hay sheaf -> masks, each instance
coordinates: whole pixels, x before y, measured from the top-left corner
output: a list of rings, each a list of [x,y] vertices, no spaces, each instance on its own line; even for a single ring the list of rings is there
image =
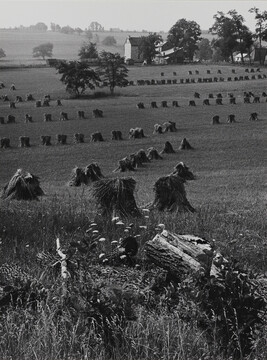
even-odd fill
[[[159,178],[154,185],[155,198],[151,206],[151,207],[160,211],[164,211],[165,210],[171,212],[176,211],[195,212],[195,209],[191,205],[187,199],[184,184],[185,180],[179,176],[175,175],[170,175],[163,177]]]
[[[39,178],[36,176],[28,172],[24,173],[22,169],[18,169],[9,182],[5,186],[0,197],[4,199],[28,200],[38,200],[38,197],[44,195],[44,193],[40,186]]]
[[[116,179],[103,179],[98,181],[93,184],[92,194],[95,199],[101,210],[103,215],[110,215],[115,214],[122,217],[137,217],[142,216],[138,208],[134,197],[134,193],[136,185],[136,181],[132,178],[118,178]]]
[[[75,167],[72,171],[71,178],[69,182],[69,186],[79,186],[83,184],[87,185],[100,179],[104,177],[99,166],[97,163],[91,163],[83,169],[78,167]]]

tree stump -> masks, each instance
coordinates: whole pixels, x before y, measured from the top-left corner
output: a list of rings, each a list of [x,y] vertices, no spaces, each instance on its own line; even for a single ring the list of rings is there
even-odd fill
[[[223,259],[221,255],[216,253],[213,246],[203,239],[193,235],[180,235],[171,233],[165,230],[163,230],[161,234],[157,234],[154,238],[146,243],[146,254],[149,259],[158,266],[167,270],[174,276],[180,278],[181,276],[189,271],[199,272],[200,271],[204,272],[207,276],[213,276],[217,277],[219,275],[220,267],[219,268],[220,263],[219,259]],[[216,254],[217,261],[214,259]]]

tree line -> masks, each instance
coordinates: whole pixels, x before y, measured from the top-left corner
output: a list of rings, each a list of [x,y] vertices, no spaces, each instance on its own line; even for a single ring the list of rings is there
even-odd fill
[[[210,42],[208,39],[200,37],[202,33],[199,25],[194,21],[189,21],[183,18],[177,21],[168,32],[167,41],[169,45],[175,48],[182,48],[185,58],[192,62],[195,54],[201,60],[208,60],[213,57],[213,61],[230,61],[234,62],[234,52],[239,52],[241,55],[241,61],[244,62],[244,54],[251,52],[252,44],[262,48],[262,41],[267,41],[267,11],[261,11],[255,7],[248,11],[254,13],[256,22],[255,32],[251,32],[248,27],[244,24],[245,20],[243,16],[238,14],[236,10],[231,10],[226,13],[219,11],[214,16],[214,23],[209,30],[209,33],[217,36]],[[156,33],[152,33],[147,36],[141,38],[141,42],[139,46],[139,54],[143,56],[149,65],[154,58],[157,52],[156,45],[163,41],[162,36]],[[260,58],[260,62],[262,65],[265,60]]]

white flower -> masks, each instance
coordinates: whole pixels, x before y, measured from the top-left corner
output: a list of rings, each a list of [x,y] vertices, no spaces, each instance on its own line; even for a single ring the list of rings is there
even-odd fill
[[[122,259],[126,258],[126,255],[122,255],[121,254],[120,259]]]
[[[99,255],[99,259],[102,259],[105,255],[106,254],[102,253]]]
[[[94,235],[95,234],[99,233],[99,231],[97,230],[93,230]]]
[[[117,244],[118,242],[119,241],[115,240],[110,243],[112,244]]]
[[[97,241],[102,242],[106,241],[107,240],[103,237],[102,237]]]
[[[148,209],[142,209],[143,212],[150,212],[150,210]]]
[[[142,225],[138,227],[142,229],[147,229],[147,226],[143,225]]]
[[[116,225],[124,225],[124,224],[121,220],[117,222],[116,221]]]
[[[149,216],[143,216],[147,219],[149,219]]]
[[[97,226],[97,224],[95,223],[91,223],[90,226]]]
[[[113,217],[112,220],[114,222],[119,220],[121,218],[117,217]]]
[[[129,233],[129,230],[127,229],[124,230],[125,233]]]

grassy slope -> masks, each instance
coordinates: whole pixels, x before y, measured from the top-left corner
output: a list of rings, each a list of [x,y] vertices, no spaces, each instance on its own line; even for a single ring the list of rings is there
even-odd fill
[[[7,181],[17,168],[22,167],[39,175],[48,194],[58,191],[62,194],[66,191],[65,185],[68,180],[72,168],[77,165],[82,167],[94,160],[98,161],[105,175],[112,176],[118,160],[125,156],[142,148],[146,149],[154,145],[158,150],[162,149],[165,141],[169,140],[177,151],[182,138],[186,137],[195,149],[191,152],[178,152],[174,155],[165,155],[163,161],[152,163],[132,174],[138,181],[138,192],[139,202],[144,203],[148,202],[152,195],[152,183],[158,177],[169,173],[177,162],[183,161],[198,175],[199,180],[188,185],[189,196],[197,205],[224,200],[252,202],[262,198],[264,187],[264,160],[262,155],[264,148],[264,132],[266,117],[266,102],[248,105],[242,103],[243,91],[249,89],[260,95],[265,88],[265,80],[226,83],[220,83],[133,87],[116,90],[122,95],[118,97],[81,100],[73,100],[63,99],[63,109],[56,107],[54,100],[49,108],[35,108],[33,102],[17,104],[17,109],[10,110],[7,103],[1,103],[1,117],[11,113],[16,116],[17,124],[1,126],[1,136],[11,137],[12,149],[1,152],[1,166],[0,181],[2,185]],[[51,94],[52,99],[66,96],[63,88],[54,69],[5,70],[0,77],[9,86],[13,81],[18,88],[14,93],[8,92],[11,98],[18,94],[24,96],[30,91],[37,100],[47,93]],[[128,79],[149,78],[158,79],[161,71],[165,71],[165,78],[173,78],[172,72],[177,71],[177,78],[186,76],[190,66],[172,67],[131,68]],[[168,120],[177,122],[178,133],[160,135],[153,135],[153,127],[155,123],[162,123]],[[150,109],[149,105],[152,100],[159,101],[165,99],[170,104],[172,100],[178,100],[181,108]],[[213,98],[209,107],[202,106],[202,100],[210,93],[223,93],[225,106],[216,106]],[[130,140],[127,135],[130,127],[142,126],[148,138],[140,140]],[[30,136],[32,147],[28,149],[18,148],[18,138],[23,135]],[[55,135],[59,133],[67,134],[69,145],[64,147],[55,145]],[[110,133],[112,129],[121,129],[125,140],[121,142],[110,141]],[[95,131],[102,131],[105,143],[90,143],[90,134]],[[41,147],[39,139],[40,135],[51,135],[53,146],[49,148]],[[86,144],[74,144],[72,138],[75,132],[85,133]],[[202,93],[201,99],[196,100],[196,108],[189,107],[188,103],[196,90]],[[104,112],[104,119],[94,119],[91,112],[95,108],[101,108]],[[235,93],[238,105],[229,105],[226,96],[229,91]],[[62,123],[58,121],[60,110],[68,111],[70,121]],[[55,120],[51,123],[43,123],[43,112],[50,112]],[[260,122],[248,122],[249,114],[255,111],[259,113]],[[220,116],[222,124],[218,126],[211,126],[211,117],[216,114]],[[236,115],[237,123],[230,125],[226,123],[227,116],[232,113]],[[86,120],[77,120],[76,109],[84,109]],[[34,121],[31,125],[23,122],[25,113],[32,114]],[[145,110],[138,110],[135,104],[142,100],[146,106]],[[198,66],[200,73],[205,76],[206,66]],[[226,77],[232,68],[224,67],[222,71]],[[237,74],[244,74],[244,68],[237,68]],[[36,90],[36,82],[42,85]],[[8,89],[2,89],[1,94],[6,93]],[[211,68],[215,74],[216,68]],[[145,185],[149,181],[150,186]]]
[[[0,30],[0,45],[4,50],[6,54],[5,58],[0,59],[0,66],[3,65],[34,64],[32,65],[44,64],[44,62],[41,58],[37,59],[32,57],[32,49],[42,43],[50,42],[54,45],[53,52],[53,58],[68,59],[73,60],[78,58],[78,53],[81,46],[84,41],[88,41],[84,35],[80,36],[76,34],[72,35],[51,32],[41,33],[5,30]],[[103,32],[93,33],[93,37],[90,41],[97,43],[98,52],[102,50],[120,53],[123,57],[124,53],[124,44],[127,37],[130,36],[138,37],[143,36],[147,36],[147,33],[126,31],[122,32],[110,32],[107,31]],[[116,46],[106,46],[102,45],[102,40],[108,36],[114,36],[117,42]],[[203,37],[207,38],[211,40],[213,36],[204,32]],[[162,34],[163,39],[167,38],[167,34]]]
[[[60,33],[49,32],[43,33],[36,33],[5,30],[0,30],[0,45],[5,51],[7,57],[0,59],[0,65],[27,64],[42,64],[44,63],[42,59],[36,59],[32,58],[32,50],[34,47],[46,42],[50,42],[54,45],[53,52],[53,57],[61,59],[77,59],[79,50],[83,42],[89,40],[83,35],[80,36],[76,34],[72,35],[68,35]],[[98,33],[93,33],[93,37],[90,41],[98,43],[97,44],[98,51],[104,50],[112,52],[117,52],[123,55],[124,53],[124,44],[127,36],[145,36],[147,33],[129,32],[100,32]],[[102,45],[102,41],[107,36],[114,36],[117,42],[116,46],[106,46]]]

